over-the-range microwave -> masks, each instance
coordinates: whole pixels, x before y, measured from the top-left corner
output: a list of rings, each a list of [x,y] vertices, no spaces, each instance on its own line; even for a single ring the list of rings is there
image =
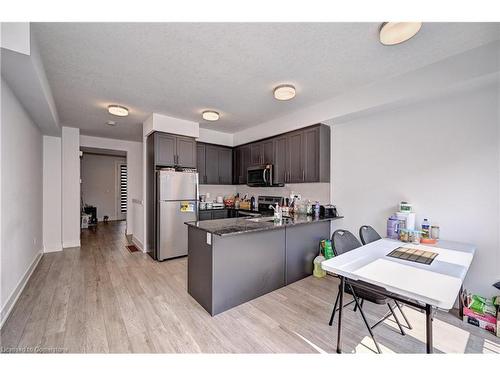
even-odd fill
[[[273,164],[267,164],[263,165],[248,167],[247,172],[247,185],[253,187],[264,187],[279,186],[283,186],[283,184],[273,183]]]

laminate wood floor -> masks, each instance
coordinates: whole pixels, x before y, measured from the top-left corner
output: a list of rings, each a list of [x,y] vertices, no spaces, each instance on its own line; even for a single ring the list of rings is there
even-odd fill
[[[155,262],[146,254],[127,251],[124,222],[111,222],[83,232],[81,248],[66,249],[62,252],[45,254],[41,260],[1,331],[1,345],[3,352],[14,348],[39,348],[44,351],[80,352],[157,353],[334,353],[336,348],[336,324],[329,328],[328,321],[337,290],[337,280],[331,277],[320,279],[309,277],[213,317],[208,314],[187,292],[187,257],[164,262]],[[434,344],[436,352],[474,353],[500,353],[500,339],[480,329],[464,323],[451,313],[438,312],[434,321]],[[405,337],[399,334],[393,321],[388,320],[374,330],[383,352],[425,353],[425,318],[423,314],[410,308],[404,307],[414,327]],[[373,353],[374,346],[358,313],[346,308],[344,324],[344,351]],[[375,322],[386,312],[386,308],[365,303],[365,311],[370,321]]]

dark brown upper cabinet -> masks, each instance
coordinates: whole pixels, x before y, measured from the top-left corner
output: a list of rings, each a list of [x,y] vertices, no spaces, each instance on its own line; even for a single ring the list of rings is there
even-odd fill
[[[279,136],[273,139],[274,156],[273,159],[273,183],[282,184],[287,182],[288,170],[288,158],[287,154],[288,146],[288,138],[285,134],[284,136]]]
[[[252,143],[249,145],[250,149],[250,165],[254,166],[258,165],[271,164],[273,163],[273,139],[268,139],[268,140]]]
[[[232,148],[221,147],[218,152],[218,156],[219,178],[219,184],[232,184]]]
[[[234,156],[235,172],[239,177],[234,183],[246,183],[246,169],[251,165],[273,164],[273,184],[312,182],[329,182],[330,178],[330,128],[322,123],[263,140],[236,147]]]
[[[155,163],[157,166],[168,167],[178,166],[188,168],[196,168],[196,142],[194,138],[179,136],[166,133],[156,132],[149,136],[154,137],[154,143]]]
[[[187,137],[181,137],[177,136],[176,139],[176,151],[177,161],[176,165],[187,168],[196,168],[196,143],[195,139]]]
[[[199,184],[205,184],[206,182],[206,165],[205,144],[201,143],[197,143],[197,152],[196,150],[197,158],[197,168],[196,166],[199,176]]]
[[[239,146],[234,149],[234,173],[233,184],[245,184],[247,180],[247,170],[251,163],[251,152],[250,145],[242,145],[244,146]]]
[[[274,144],[273,139],[269,139],[262,142],[263,146],[262,145],[263,153],[263,163],[261,164],[273,164],[274,160]]]
[[[305,175],[304,166],[304,133],[301,131],[297,131],[292,133],[288,135],[287,140],[287,162],[288,174],[286,182],[289,183],[298,183],[305,182],[304,173]]]
[[[155,164],[161,166],[174,166],[176,162],[176,136],[169,134],[159,133],[155,133],[152,135],[154,138]]]
[[[199,143],[197,145],[197,158],[199,178],[199,184],[233,184],[233,152],[231,148],[209,144]]]

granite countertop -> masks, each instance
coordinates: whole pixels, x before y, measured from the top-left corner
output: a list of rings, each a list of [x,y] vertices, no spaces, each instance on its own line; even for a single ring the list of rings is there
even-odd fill
[[[223,236],[227,236],[247,233],[261,231],[278,229],[296,225],[301,225],[319,222],[339,219],[343,218],[342,216],[330,218],[327,218],[302,215],[296,215],[298,216],[283,218],[282,223],[274,223],[273,217],[250,218],[233,218],[213,220],[185,222],[185,224],[192,227],[195,227],[215,235]]]

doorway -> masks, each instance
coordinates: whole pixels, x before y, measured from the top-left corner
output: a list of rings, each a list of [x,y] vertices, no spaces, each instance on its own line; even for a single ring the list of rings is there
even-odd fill
[[[81,147],[81,186],[80,193],[81,191],[82,230],[98,228],[97,226],[112,222],[116,222],[121,221],[125,222],[123,227],[126,228],[126,222],[128,207],[128,194],[127,185],[128,181],[127,160],[127,153],[124,151]]]

